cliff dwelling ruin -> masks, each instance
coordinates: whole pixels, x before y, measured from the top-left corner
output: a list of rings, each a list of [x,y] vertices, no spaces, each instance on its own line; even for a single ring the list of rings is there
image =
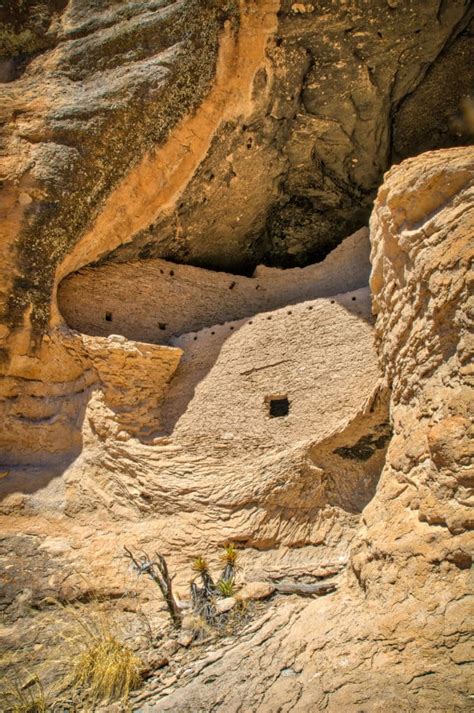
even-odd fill
[[[474,227],[474,7],[466,0],[51,0],[5,1],[0,8],[0,607],[0,709],[7,711],[255,712],[458,713],[472,709],[472,319],[470,281]]]

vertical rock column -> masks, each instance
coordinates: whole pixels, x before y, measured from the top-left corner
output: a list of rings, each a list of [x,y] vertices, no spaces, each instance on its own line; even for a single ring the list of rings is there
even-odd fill
[[[364,524],[352,555],[352,566],[360,583],[369,595],[389,591],[392,584],[411,593],[424,590],[427,598],[460,598],[472,556],[468,549],[468,531],[472,526],[472,512],[469,508],[469,486],[473,484],[472,449],[472,392],[469,381],[473,377],[468,358],[472,353],[472,335],[469,331],[473,300],[469,295],[469,262],[472,257],[474,226],[474,148],[459,148],[427,153],[408,160],[390,170],[378,195],[371,221],[373,308],[376,314],[376,335],[381,365],[392,393],[391,414],[394,432],[377,495],[364,512]]]

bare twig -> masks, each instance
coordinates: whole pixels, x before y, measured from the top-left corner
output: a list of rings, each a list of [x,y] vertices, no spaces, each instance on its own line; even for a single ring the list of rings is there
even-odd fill
[[[161,591],[171,617],[175,626],[179,628],[181,625],[181,617],[178,605],[174,598],[172,590],[172,577],[170,577],[166,561],[163,555],[159,553],[155,553],[155,560],[152,561],[144,551],[140,561],[125,545],[124,547],[126,555],[132,562],[139,575],[146,574],[157,584]]]

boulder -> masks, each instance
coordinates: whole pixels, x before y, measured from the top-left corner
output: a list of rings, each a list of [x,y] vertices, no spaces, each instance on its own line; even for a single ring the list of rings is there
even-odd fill
[[[240,601],[255,600],[261,600],[269,597],[275,592],[275,586],[265,581],[248,582],[238,593],[237,597]]]

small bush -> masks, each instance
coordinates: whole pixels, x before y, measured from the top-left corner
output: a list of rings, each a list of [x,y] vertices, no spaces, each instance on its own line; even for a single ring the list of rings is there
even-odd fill
[[[235,592],[235,586],[234,579],[222,579],[217,582],[217,587],[220,594],[224,597],[232,597]]]

